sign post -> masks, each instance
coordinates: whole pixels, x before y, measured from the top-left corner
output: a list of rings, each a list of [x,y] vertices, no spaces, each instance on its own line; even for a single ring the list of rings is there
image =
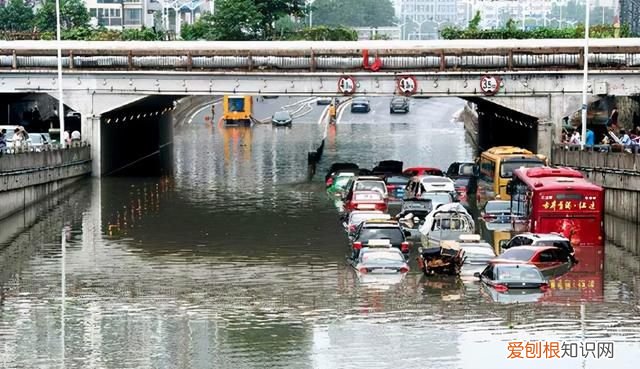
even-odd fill
[[[344,76],[339,79],[338,84],[338,91],[344,95],[352,95],[356,90],[356,83],[353,77],[349,76]]]
[[[417,91],[418,85],[416,78],[412,76],[401,76],[397,81],[397,88],[402,94],[407,96],[412,95]]]
[[[487,96],[491,96],[495,95],[499,92],[501,81],[499,77],[490,75],[486,75],[481,78],[480,83],[480,87],[483,94]]]

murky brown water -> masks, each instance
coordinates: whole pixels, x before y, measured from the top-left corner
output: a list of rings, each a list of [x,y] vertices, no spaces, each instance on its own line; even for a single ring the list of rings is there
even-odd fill
[[[495,296],[474,282],[447,278],[425,278],[415,269],[401,283],[374,286],[361,283],[345,263],[347,244],[332,203],[325,197],[321,178],[330,162],[350,160],[368,167],[383,159],[402,159],[407,166],[427,164],[445,168],[451,161],[470,159],[473,150],[465,143],[461,125],[449,119],[462,103],[455,99],[416,100],[409,115],[388,116],[388,99],[372,99],[373,112],[361,116],[345,113],[340,124],[328,132],[325,154],[314,182],[306,182],[306,153],[318,144],[324,128],[316,123],[322,109],[312,104],[313,111],[295,121],[293,129],[273,129],[269,124],[251,129],[207,127],[202,116],[176,134],[174,177],[141,179],[113,178],[85,182],[28,212],[0,223],[1,300],[0,309],[0,367],[13,368],[374,368],[477,368],[483,361],[497,367],[539,367],[541,360],[507,358],[509,341],[612,341],[615,346],[614,359],[567,359],[545,360],[558,368],[635,368],[640,355],[640,261],[611,245],[602,271],[598,259],[560,279],[548,295]],[[281,97],[258,106],[259,119],[293,100]],[[61,270],[66,276],[63,311],[62,307]],[[62,252],[63,225],[67,227],[64,258]]]

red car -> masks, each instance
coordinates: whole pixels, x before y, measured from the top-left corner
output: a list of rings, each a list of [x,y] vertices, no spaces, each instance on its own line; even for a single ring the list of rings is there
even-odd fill
[[[411,168],[404,169],[403,174],[407,176],[421,176],[425,175],[444,176],[444,174],[441,170],[437,168],[427,167],[411,167]]]
[[[351,198],[346,200],[344,207],[345,207],[345,211],[350,212],[356,210],[376,210],[386,212],[388,208],[388,202],[386,197],[381,193],[377,191],[357,191],[353,193]]]
[[[535,265],[544,275],[549,273],[556,275],[556,271],[561,274],[567,271],[572,266],[571,257],[565,250],[552,246],[520,246],[509,249],[490,262],[495,264],[520,263]]]

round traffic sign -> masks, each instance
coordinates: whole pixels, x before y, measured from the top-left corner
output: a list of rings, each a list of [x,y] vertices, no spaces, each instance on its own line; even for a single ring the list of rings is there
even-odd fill
[[[500,88],[501,82],[500,78],[496,76],[486,75],[481,78],[480,85],[481,90],[484,94],[489,96],[497,94]]]
[[[409,95],[413,94],[417,91],[418,83],[417,85],[417,80],[412,76],[404,76],[400,78],[399,78],[397,82],[397,87],[400,92],[405,95]]]
[[[340,92],[341,93],[345,95],[350,95],[354,93],[356,89],[356,83],[353,77],[349,76],[344,76],[339,79],[338,84],[338,88]]]

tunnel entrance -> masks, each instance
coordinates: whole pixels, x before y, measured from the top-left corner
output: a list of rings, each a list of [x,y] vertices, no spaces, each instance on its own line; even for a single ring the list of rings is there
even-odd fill
[[[513,110],[483,99],[470,99],[468,100],[476,104],[478,116],[478,141],[477,154],[496,146],[515,146],[527,149],[535,153],[537,152],[538,142],[538,118]]]
[[[180,96],[172,96],[154,95],[118,108],[103,114],[100,119],[101,133],[101,156],[102,174],[108,176],[154,176],[171,174],[173,170],[173,118],[174,102]]]

